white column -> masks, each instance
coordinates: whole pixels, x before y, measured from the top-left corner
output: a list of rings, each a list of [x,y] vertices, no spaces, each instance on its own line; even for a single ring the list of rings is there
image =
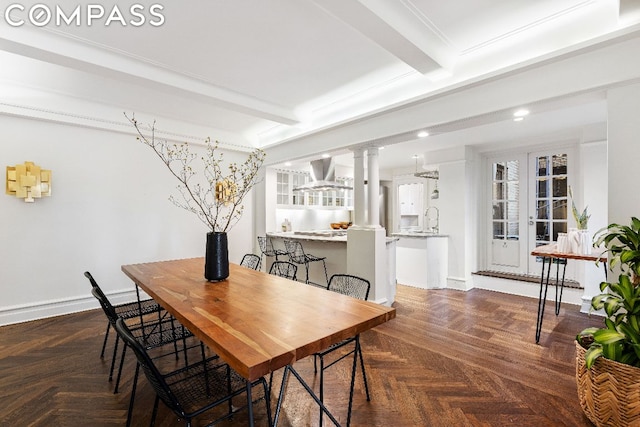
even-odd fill
[[[367,150],[368,160],[367,174],[368,186],[368,213],[367,226],[373,228],[380,228],[379,211],[379,192],[380,188],[379,181],[379,160],[378,155],[379,149],[376,147],[371,147]]]
[[[365,204],[364,181],[364,148],[355,148],[354,153],[354,226],[359,227],[365,226]]]

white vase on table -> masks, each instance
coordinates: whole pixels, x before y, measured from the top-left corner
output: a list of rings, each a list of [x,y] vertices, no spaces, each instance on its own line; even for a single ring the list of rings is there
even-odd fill
[[[578,230],[579,240],[579,248],[580,252],[577,252],[582,255],[587,255],[591,253],[591,239],[588,230],[584,229]]]
[[[569,228],[569,231],[567,235],[569,249],[568,253],[579,254],[580,252],[580,235],[577,228]]]

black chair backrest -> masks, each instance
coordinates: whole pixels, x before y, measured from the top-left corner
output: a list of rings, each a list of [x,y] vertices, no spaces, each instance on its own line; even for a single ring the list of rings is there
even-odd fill
[[[276,261],[270,266],[269,274],[275,275],[293,280],[296,280],[297,269],[296,265],[286,261]]]
[[[256,270],[258,270],[260,265],[261,259],[261,257],[255,254],[245,254],[242,259],[240,265],[244,267],[249,268]]]
[[[147,379],[160,399],[172,410],[179,414],[185,414],[184,409],[173,393],[162,375],[157,368],[146,350],[133,335],[122,319],[118,319],[115,324],[115,328],[122,340],[132,349],[136,356],[139,365],[142,369]]]
[[[94,297],[98,300],[103,310],[109,321],[113,326],[115,323],[118,318],[118,316],[115,309],[110,302],[106,296],[98,286],[92,288],[91,292]]]
[[[370,288],[370,282],[366,279],[351,275],[343,274],[334,274],[330,279],[327,288],[328,290],[346,295],[363,300],[367,300]]]
[[[93,277],[90,272],[86,271],[85,270],[84,275],[90,282],[93,288],[99,288],[98,284],[97,283]]]

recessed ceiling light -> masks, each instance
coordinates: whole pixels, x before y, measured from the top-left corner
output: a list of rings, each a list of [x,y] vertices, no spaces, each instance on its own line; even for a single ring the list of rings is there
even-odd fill
[[[386,147],[383,146],[381,146],[377,148],[379,149],[377,150],[382,150]]]
[[[429,133],[426,131],[421,131],[416,135],[420,138],[423,138],[429,136]]]
[[[513,119],[515,122],[519,122],[524,120],[524,118],[522,117],[516,117]]]
[[[520,110],[515,111],[513,115],[515,117],[523,117],[528,115],[529,114],[529,110],[524,109],[520,109]]]
[[[329,158],[330,156],[331,155],[327,153],[323,153],[325,154],[322,154],[322,158]]]

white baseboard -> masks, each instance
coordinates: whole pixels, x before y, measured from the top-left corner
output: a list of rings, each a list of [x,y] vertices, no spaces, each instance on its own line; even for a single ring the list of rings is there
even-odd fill
[[[540,287],[539,283],[526,282],[515,280],[498,278],[479,275],[472,275],[474,285],[476,288],[517,295],[538,299],[539,297]],[[583,307],[583,289],[569,288],[565,287],[562,294],[562,302]],[[547,294],[547,300],[555,300],[555,285],[550,285]]]
[[[447,289],[453,289],[458,290],[467,291],[473,288],[473,281],[468,280],[464,278],[458,278],[449,276],[447,279]]]
[[[90,294],[86,296],[71,298],[36,302],[36,303],[7,307],[0,307],[0,326],[25,322],[68,314],[99,308],[97,300]],[[116,305],[127,302],[135,301],[137,297],[135,291],[127,290],[125,291],[112,292],[107,295],[112,304]]]

